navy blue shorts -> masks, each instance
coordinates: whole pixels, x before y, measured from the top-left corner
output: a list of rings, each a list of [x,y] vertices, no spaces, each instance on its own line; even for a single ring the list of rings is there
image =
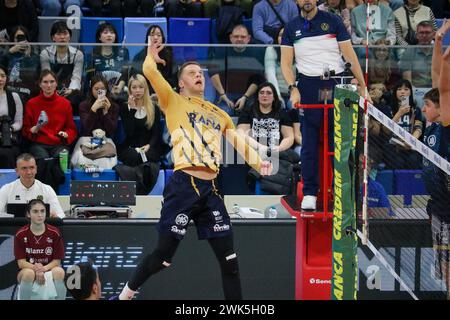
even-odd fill
[[[217,180],[203,180],[192,176],[180,170],[174,172],[164,190],[163,196],[164,200],[161,212],[161,217],[156,227],[160,233],[170,234],[176,238],[181,240],[186,233],[189,221],[192,219],[196,226],[199,239],[206,239],[226,236],[232,233],[230,219],[223,200],[217,189]]]

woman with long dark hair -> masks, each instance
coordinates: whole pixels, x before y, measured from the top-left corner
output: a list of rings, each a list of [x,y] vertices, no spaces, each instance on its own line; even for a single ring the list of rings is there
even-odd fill
[[[157,63],[157,67],[165,79],[173,86],[177,85],[176,84],[173,71],[173,56],[171,47],[165,47],[160,51],[159,56],[164,62]],[[149,40],[156,46],[163,46],[166,42],[166,38],[164,32],[160,26],[156,25],[151,25],[147,30],[145,41],[146,45]],[[133,67],[132,74],[142,74],[142,65],[145,59],[147,52],[147,48],[145,47],[136,54],[133,60]],[[155,92],[151,86],[149,88],[151,93]]]
[[[104,44],[93,49],[93,53],[90,72],[90,76],[97,75],[102,75],[107,80],[109,89],[113,96],[115,98],[122,93],[128,78],[128,69],[129,53],[127,48],[111,45],[118,43],[118,34],[116,28],[111,24],[106,22],[98,26],[96,33],[96,42]]]
[[[290,117],[281,107],[281,103],[275,88],[272,83],[266,82],[259,86],[257,90],[258,98],[250,108],[245,108],[239,118],[237,128],[240,133],[248,136],[250,145],[255,149],[261,149],[264,153],[269,152],[280,152],[289,149],[293,145],[294,139],[293,125]]]
[[[408,80],[402,79],[393,87],[390,106],[390,110],[388,110],[389,115],[392,119],[395,122],[406,131],[418,139],[422,136],[423,124],[423,117],[421,111],[417,106],[413,96],[413,91],[411,83]],[[402,140],[394,136],[390,139],[390,143],[393,147],[395,156],[391,157],[388,166],[394,169],[420,169],[422,166],[421,161],[421,156]]]

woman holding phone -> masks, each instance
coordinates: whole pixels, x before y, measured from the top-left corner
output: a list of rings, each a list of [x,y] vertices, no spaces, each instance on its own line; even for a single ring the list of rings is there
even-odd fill
[[[113,137],[117,127],[119,111],[119,106],[111,100],[107,82],[105,78],[99,75],[95,75],[91,81],[91,86],[87,96],[87,99],[80,104],[79,108],[79,112],[81,124],[81,136],[91,136],[94,129],[101,129],[105,131],[107,137],[111,138]]]

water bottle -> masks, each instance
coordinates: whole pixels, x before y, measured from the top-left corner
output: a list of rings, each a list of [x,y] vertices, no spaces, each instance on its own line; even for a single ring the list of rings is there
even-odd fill
[[[64,149],[59,154],[60,165],[63,172],[66,172],[68,169],[68,157],[69,153],[68,150]]]
[[[271,208],[270,206],[268,213],[269,213],[268,217],[271,219],[273,219],[277,218],[277,211],[273,205]]]
[[[239,215],[240,209],[239,205],[235,203],[233,206],[233,214],[238,215]]]

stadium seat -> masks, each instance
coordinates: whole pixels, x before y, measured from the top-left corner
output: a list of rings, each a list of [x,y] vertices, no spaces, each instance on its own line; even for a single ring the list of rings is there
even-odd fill
[[[121,43],[123,39],[124,30],[123,29],[123,18],[93,17],[81,17],[81,27],[80,42],[85,43],[95,43],[96,41],[95,36],[98,25],[108,22],[112,24],[116,28],[118,35],[118,42]]]
[[[450,45],[450,33],[447,33],[443,40],[443,46],[447,46]],[[436,19],[437,27],[438,29],[442,26],[444,19]]]
[[[71,175],[71,170],[67,170],[65,173],[65,183],[60,185],[58,191],[58,195],[70,195],[70,191]]]
[[[124,18],[124,43],[145,43],[145,36],[149,27],[152,25],[157,25],[161,27],[165,36],[167,43],[168,39],[167,26],[167,22],[166,18],[162,17],[163,18],[155,17],[149,18]],[[131,61],[137,53],[143,48],[139,46],[128,46],[130,57]]]
[[[79,116],[74,116],[73,119],[77,129],[78,134],[80,137],[81,129],[81,121]]]
[[[169,18],[168,28],[169,30],[169,43],[192,44],[210,44],[210,30],[211,18]],[[177,63],[182,63],[191,60],[204,60],[208,58],[208,47],[202,47],[198,48],[190,46],[191,47],[174,47],[173,50],[174,61]]]
[[[389,195],[394,194],[394,174],[393,170],[380,170],[382,171],[378,171],[376,177],[376,181],[380,183],[384,188],[387,194]]]
[[[105,169],[104,168],[102,172],[85,172],[84,170],[80,169],[73,169],[72,172],[72,179],[75,180],[94,180],[113,181],[118,180],[118,178],[115,170],[109,169]]]
[[[165,172],[165,184],[167,185],[171,176],[173,175],[173,169],[166,169]]]
[[[412,205],[412,195],[423,195],[428,194],[425,187],[422,177],[422,170],[394,170],[394,195],[404,195],[404,205],[408,206]]]
[[[162,195],[163,193],[164,188],[165,184],[165,174],[164,170],[160,170],[159,173],[157,181],[151,192],[150,191],[149,195]]]
[[[249,19],[243,19],[243,23],[247,28],[251,36],[252,35],[253,37],[252,28],[252,18],[247,18]]]
[[[72,32],[71,43],[78,43],[80,38],[80,28],[81,26],[79,17],[57,17],[43,16],[39,16],[38,19],[39,28],[39,32],[38,41],[41,42],[53,42],[50,34],[51,28],[54,23],[59,20],[66,21],[68,26]],[[42,46],[46,48],[46,45]]]
[[[261,190],[261,184],[259,180],[256,180],[255,183],[255,195],[267,195],[269,194]]]
[[[16,169],[0,169],[0,187],[17,179],[18,176],[15,170]]]
[[[118,122],[115,134],[113,138],[114,143],[117,145],[119,145],[123,143],[124,141],[126,136],[122,120],[119,116],[118,121]]]

